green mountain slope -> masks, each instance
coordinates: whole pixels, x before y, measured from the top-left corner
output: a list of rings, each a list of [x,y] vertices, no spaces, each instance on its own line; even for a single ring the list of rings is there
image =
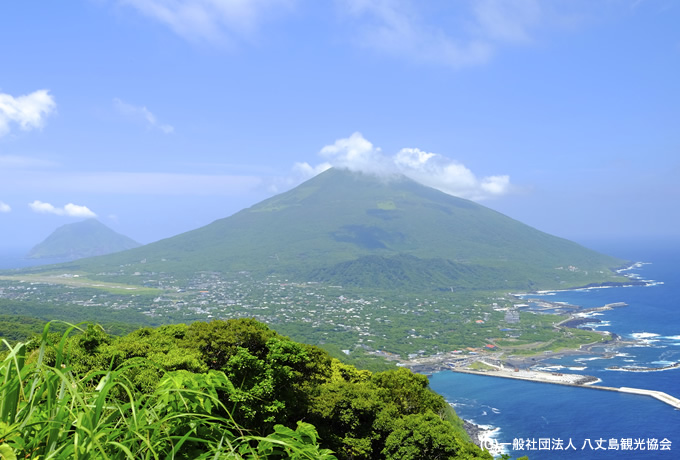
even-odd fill
[[[76,259],[108,254],[138,247],[140,244],[127,237],[117,233],[95,219],[89,219],[84,221],[60,226],[42,242],[31,249],[26,257],[37,259],[43,258],[68,259]]]
[[[451,196],[402,177],[387,179],[332,168],[291,190],[201,228],[126,252],[77,262],[71,268],[91,271],[126,265],[130,271],[161,271],[167,273],[190,273],[203,270],[229,272],[243,270],[263,275],[276,274],[298,281],[325,281],[337,284],[393,289],[430,290],[506,288],[524,289],[582,285],[616,280],[610,269],[622,265],[624,261],[594,252],[567,240],[551,236],[476,203]]]

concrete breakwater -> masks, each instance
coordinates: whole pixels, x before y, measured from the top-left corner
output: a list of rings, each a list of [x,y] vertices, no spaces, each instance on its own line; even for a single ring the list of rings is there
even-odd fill
[[[526,302],[534,305],[529,310],[552,311],[559,314],[578,315],[578,316],[569,318],[557,324],[557,326],[580,317],[584,317],[588,314],[611,310],[615,308],[619,308],[628,306],[628,304],[624,302],[616,302],[605,304],[604,306],[589,308],[583,308],[578,305],[574,305],[563,302],[558,302],[540,298],[527,298]]]
[[[600,380],[592,376],[566,373],[555,373],[540,371],[516,370],[510,370],[503,368],[482,371],[450,367],[451,371],[462,373],[514,379],[545,383],[562,385],[606,391],[610,391],[648,396],[652,397],[677,409],[680,409],[680,399],[659,391],[625,387],[620,388],[596,385],[592,384]]]
[[[653,397],[674,407],[677,409],[680,409],[680,399],[671,396],[666,393],[658,391],[652,390],[647,390],[634,388],[624,387],[620,387],[618,391],[626,393],[645,395]]]

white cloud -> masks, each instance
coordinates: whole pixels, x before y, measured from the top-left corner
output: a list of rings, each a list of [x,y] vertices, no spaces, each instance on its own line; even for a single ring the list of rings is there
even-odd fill
[[[282,177],[276,177],[269,179],[269,183],[266,187],[267,191],[272,194],[277,194],[286,191],[323,172],[332,167],[331,163],[324,162],[316,166],[313,166],[306,162],[296,162],[293,167],[291,172],[288,176]]]
[[[376,147],[357,132],[346,138],[336,140],[334,144],[326,146],[320,150],[320,155],[326,158],[332,166],[382,176],[401,174],[425,185],[435,188],[448,194],[474,200],[482,200],[504,195],[512,191],[509,175],[497,175],[478,178],[473,172],[463,165],[442,155],[423,151],[417,148],[404,148],[392,156],[385,155]],[[314,169],[309,165],[309,171]]]
[[[405,148],[400,150],[395,157],[395,164],[408,168],[420,168],[432,158],[436,156],[436,154],[424,152],[416,148]]]
[[[508,193],[511,187],[510,183],[510,179],[508,175],[504,175],[500,176],[491,176],[483,178],[480,184],[482,190],[491,196],[500,196]]]
[[[395,172],[389,159],[384,156],[379,148],[376,148],[357,131],[348,138],[337,139],[334,144],[323,147],[319,154],[324,157],[334,166],[351,170],[371,173],[380,175],[391,174]]]
[[[399,166],[403,174],[419,182],[449,194],[474,200],[482,200],[507,194],[510,190],[509,176],[490,176],[479,179],[472,171],[463,165],[438,154],[424,152],[418,149],[408,148],[400,151],[395,157],[395,161]]]
[[[331,168],[332,166],[330,163],[326,162],[320,164],[315,167],[306,162],[299,162],[294,164],[293,171],[296,172],[304,181],[319,174]]]
[[[0,93],[0,137],[9,133],[11,124],[17,124],[21,129],[26,131],[37,128],[42,128],[45,118],[54,111],[56,104],[53,98],[47,90],[39,90],[30,94],[17,97],[16,98],[6,93]]]
[[[52,204],[36,200],[28,205],[34,212],[41,213],[46,213],[58,215],[63,215],[73,217],[84,217],[88,218],[92,217],[96,217],[96,214],[86,207],[69,203],[62,208],[55,207]]]
[[[477,0],[469,2],[444,2],[443,10],[436,20],[423,17],[428,7],[433,5],[426,2],[421,3],[413,0],[338,0],[348,15],[355,19],[358,29],[357,44],[386,53],[419,61],[441,63],[454,68],[459,68],[483,64],[487,62],[502,44],[530,42],[530,29],[539,24],[543,16],[541,6],[536,0]]]
[[[11,211],[11,207],[7,204],[1,201],[0,202],[0,213],[7,213]]]
[[[80,217],[96,217],[96,214],[86,207],[84,206],[77,205],[70,203],[64,206],[64,210],[65,214],[69,216]]]
[[[53,213],[57,214],[56,209],[53,205],[36,200],[35,202],[29,203],[29,207],[34,211],[40,213]]]
[[[174,132],[174,127],[170,125],[159,122],[153,113],[152,113],[144,106],[135,106],[124,102],[118,98],[114,98],[113,101],[114,106],[118,112],[132,120],[145,124],[149,129],[158,129],[167,134]]]
[[[164,24],[169,27],[177,34],[190,41],[206,41],[216,43],[229,44],[237,38],[250,38],[265,15],[271,14],[275,7],[289,7],[297,0],[119,0],[119,3],[133,7],[141,13]]]

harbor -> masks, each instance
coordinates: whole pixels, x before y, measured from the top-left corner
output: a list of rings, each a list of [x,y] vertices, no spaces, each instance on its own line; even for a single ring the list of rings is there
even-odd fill
[[[532,370],[525,370],[511,369],[496,366],[486,363],[491,369],[483,370],[474,370],[452,366],[448,369],[454,372],[530,381],[540,383],[544,383],[586,388],[605,391],[610,391],[647,396],[654,398],[677,409],[680,409],[680,399],[679,399],[660,391],[626,387],[613,387],[597,385],[593,384],[599,381],[596,377],[578,374],[549,372]]]

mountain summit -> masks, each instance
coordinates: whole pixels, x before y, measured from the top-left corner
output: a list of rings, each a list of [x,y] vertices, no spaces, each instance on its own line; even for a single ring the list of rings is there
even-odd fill
[[[125,265],[134,270],[185,273],[209,270],[224,272],[247,271],[255,274],[280,276],[290,280],[326,282],[348,286],[417,290],[496,289],[524,289],[553,288],[607,282],[617,279],[610,268],[622,266],[624,261],[597,253],[564,239],[549,235],[471,201],[451,196],[403,177],[383,178],[331,168],[293,189],[198,229],[126,252],[85,261],[77,268],[97,270],[106,267]]]
[[[31,249],[27,256],[28,258],[39,259],[45,258],[74,260],[81,258],[108,254],[137,247],[141,245],[127,237],[117,233],[96,219],[89,219],[81,222],[64,225],[58,228],[43,241]]]

